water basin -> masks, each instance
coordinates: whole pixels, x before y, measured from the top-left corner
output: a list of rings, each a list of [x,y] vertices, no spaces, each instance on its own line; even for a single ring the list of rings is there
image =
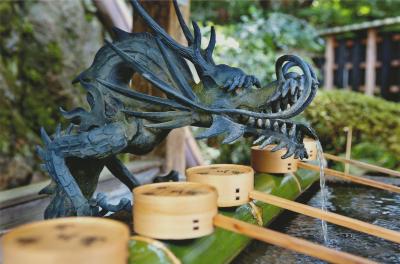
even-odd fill
[[[327,187],[327,210],[333,212],[355,218],[363,221],[381,226],[393,230],[400,231],[400,195],[392,193],[351,184],[335,184],[329,183]],[[357,255],[382,263],[400,263],[400,245],[395,243],[354,231],[328,223],[328,240],[326,246]],[[326,263],[317,259],[299,254],[295,253],[291,251],[268,245],[258,241],[254,241],[232,262],[236,264],[249,263],[280,263],[284,264],[295,263]],[[301,238],[320,244],[324,244],[324,240],[320,221],[306,216],[300,215],[286,211],[276,219],[270,228]],[[316,186],[314,193],[311,189],[307,197],[303,197],[302,203],[306,203],[314,207],[321,208],[321,193]]]

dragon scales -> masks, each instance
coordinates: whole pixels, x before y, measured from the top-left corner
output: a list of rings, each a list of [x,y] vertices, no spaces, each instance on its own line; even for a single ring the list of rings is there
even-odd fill
[[[51,177],[52,183],[40,192],[52,195],[52,200],[45,212],[45,218],[51,218],[76,215],[81,216],[103,215],[107,213],[130,209],[132,203],[127,199],[123,199],[116,205],[109,204],[103,194],[92,197],[97,186],[100,172],[105,167],[130,189],[137,187],[139,182],[115,155],[122,153],[129,153],[143,155],[149,152],[163,140],[172,129],[188,126],[194,126],[206,128],[197,138],[207,138],[219,135],[224,135],[223,143],[231,143],[244,136],[250,136],[257,139],[253,142],[263,148],[271,144],[277,144],[273,151],[286,148],[288,152],[281,158],[286,158],[292,155],[300,159],[308,157],[302,141],[305,136],[316,138],[315,132],[307,125],[289,120],[304,110],[314,98],[318,87],[318,81],[311,67],[297,56],[287,55],[280,57],[276,63],[276,80],[263,87],[256,77],[244,73],[241,69],[214,63],[212,56],[217,39],[213,27],[207,49],[201,49],[201,33],[197,24],[193,21],[193,34],[185,23],[176,2],[174,1],[175,11],[188,44],[184,46],[177,42],[149,16],[137,0],[132,0],[133,9],[142,17],[153,33],[129,33],[115,28],[117,39],[112,43],[108,42],[98,51],[91,66],[77,77],[74,81],[86,89],[90,112],[80,107],[69,111],[61,110],[64,117],[70,120],[70,126],[63,131],[59,124],[53,136],[49,136],[42,127],[41,134],[45,146],[36,149],[43,162],[42,167]],[[129,87],[136,85],[131,82],[133,74],[139,74],[166,96],[159,97],[143,94]],[[192,62],[201,82],[196,83],[186,61]],[[294,67],[298,68],[302,71],[294,71]]]

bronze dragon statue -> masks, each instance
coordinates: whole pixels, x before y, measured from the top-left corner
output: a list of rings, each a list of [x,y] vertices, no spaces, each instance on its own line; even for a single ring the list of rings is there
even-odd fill
[[[107,42],[96,54],[93,64],[75,79],[74,83],[80,83],[86,90],[90,112],[80,107],[69,111],[61,110],[63,116],[72,122],[64,131],[58,126],[53,136],[49,136],[43,128],[40,133],[45,146],[36,149],[43,162],[42,167],[51,177],[52,183],[40,192],[52,195],[52,200],[45,212],[45,218],[50,218],[76,215],[80,216],[99,215],[120,210],[128,210],[132,203],[127,199],[123,199],[116,205],[109,204],[104,194],[98,194],[96,198],[92,198],[102,169],[106,166],[113,175],[131,189],[139,185],[138,181],[116,156],[120,153],[129,153],[143,155],[149,152],[163,140],[172,129],[188,126],[193,126],[206,128],[197,138],[207,138],[219,135],[224,135],[223,143],[231,143],[243,136],[251,136],[257,139],[253,142],[265,148],[268,144],[277,144],[274,150],[286,148],[288,152],[281,158],[286,158],[292,155],[300,159],[307,156],[303,143],[304,136],[317,137],[311,128],[304,124],[289,120],[302,112],[315,96],[318,86],[318,81],[311,67],[299,57],[292,55],[286,55],[279,58],[276,63],[276,80],[263,87],[256,77],[244,73],[241,69],[214,63],[212,56],[216,41],[214,28],[212,28],[209,43],[205,49],[201,49],[201,33],[198,25],[193,21],[193,34],[185,23],[176,2],[174,1],[175,11],[188,44],[184,46],[177,42],[149,16],[137,0],[132,0],[133,8],[144,20],[154,33],[129,33],[115,28],[117,39],[113,43]],[[135,73],[140,75],[163,93],[165,97],[151,96],[129,88],[136,85],[131,80]],[[188,61],[193,64],[201,82],[196,83],[188,66]]]

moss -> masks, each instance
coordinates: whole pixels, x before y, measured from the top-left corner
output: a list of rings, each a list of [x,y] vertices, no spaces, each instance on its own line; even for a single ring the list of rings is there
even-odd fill
[[[66,98],[59,95],[61,87],[54,87],[53,80],[57,74],[61,72],[63,67],[63,53],[58,43],[51,42],[44,46],[35,37],[35,28],[33,24],[27,21],[20,6],[15,2],[0,2],[0,21],[7,20],[7,23],[0,23],[0,50],[1,54],[0,61],[0,75],[6,79],[6,87],[14,96],[13,100],[1,99],[0,125],[3,129],[0,133],[0,151],[11,156],[16,154],[29,152],[26,147],[27,143],[32,144],[39,143],[38,133],[41,125],[50,131],[61,119],[57,109],[61,101]],[[11,39],[17,39],[11,50],[7,47],[7,42]],[[33,153],[33,144],[29,150]]]
[[[1,3],[0,1],[0,34],[3,34],[8,28],[7,24],[11,21],[12,17],[11,15],[12,13],[12,7],[11,2],[6,1],[2,1]]]

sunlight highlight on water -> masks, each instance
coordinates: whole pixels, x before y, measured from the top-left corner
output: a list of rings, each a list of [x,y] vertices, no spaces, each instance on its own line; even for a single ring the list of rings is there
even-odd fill
[[[320,170],[320,179],[321,199],[321,209],[326,212],[327,210],[327,194],[326,181],[325,176],[324,169],[326,166],[326,161],[323,155],[323,149],[321,144],[320,141],[317,141],[317,160],[319,164]],[[327,225],[326,221],[322,220],[321,219],[322,232],[325,245],[326,244],[328,244],[328,236]]]

